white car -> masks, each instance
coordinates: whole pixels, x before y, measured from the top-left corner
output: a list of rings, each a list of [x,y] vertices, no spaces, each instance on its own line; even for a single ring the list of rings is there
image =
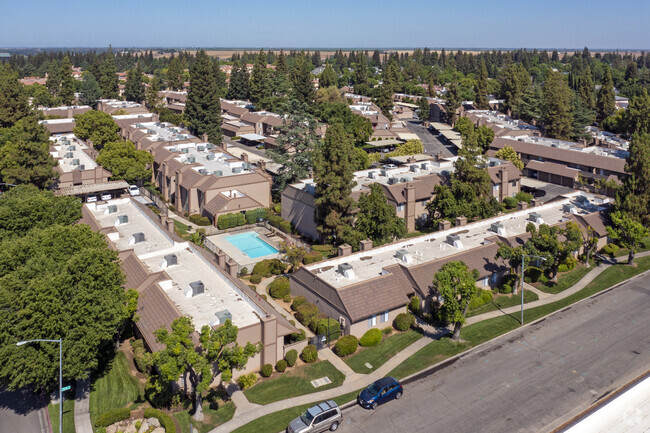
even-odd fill
[[[136,196],[140,195],[140,191],[138,187],[135,185],[131,185],[128,187],[128,191],[131,196]]]
[[[108,192],[102,192],[101,195],[101,200],[106,201],[110,200],[112,199],[112,195]]]
[[[97,196],[95,195],[89,195],[88,197],[87,195],[86,202],[89,203],[96,202],[97,200]]]

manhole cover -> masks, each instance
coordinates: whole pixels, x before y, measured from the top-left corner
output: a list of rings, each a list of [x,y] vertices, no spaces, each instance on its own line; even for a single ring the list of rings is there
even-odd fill
[[[321,378],[311,381],[311,384],[316,388],[330,384],[331,384],[331,380],[327,377],[322,377],[324,378]]]

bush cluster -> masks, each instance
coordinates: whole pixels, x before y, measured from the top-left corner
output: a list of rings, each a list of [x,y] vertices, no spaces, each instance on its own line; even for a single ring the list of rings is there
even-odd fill
[[[409,306],[409,310],[416,314],[420,313],[421,306],[421,302],[420,298],[416,295],[410,299]]]
[[[286,233],[291,234],[293,231],[293,226],[289,221],[285,221],[281,216],[275,215],[270,209],[266,214],[266,218],[270,225],[277,228]]]
[[[306,302],[301,304],[296,311],[296,315],[295,316],[298,321],[305,326],[309,326],[312,320],[316,318],[319,314],[318,307],[314,304]]]
[[[280,275],[286,271],[287,265],[278,259],[265,259],[255,264],[253,269],[252,274],[257,274],[265,277],[269,277],[273,275]]]
[[[329,318],[319,319],[317,318],[310,323],[310,329],[316,334],[327,334],[329,325],[329,340],[334,340],[340,337],[341,331],[340,323],[333,319]]]
[[[254,210],[249,210],[245,212],[245,219],[247,224],[255,224],[258,220],[259,219],[266,219],[266,213],[265,209],[256,209]]]
[[[521,191],[515,195],[515,198],[518,200],[516,201],[529,203],[532,201],[533,197],[533,195],[532,194]]]
[[[571,257],[567,257],[564,262],[565,265],[567,266],[568,270],[572,270],[576,268],[578,264],[578,260],[575,258]]]
[[[381,330],[383,335],[388,335],[392,334],[393,330],[393,328],[389,326]]]
[[[232,213],[220,215],[217,220],[217,227],[222,230],[239,226],[246,225],[246,219],[244,215],[240,212],[235,212],[237,213]]]
[[[307,265],[320,261],[324,258],[323,257],[321,253],[317,251],[311,251],[304,256],[303,261],[304,264]]]
[[[557,269],[558,273],[568,272],[567,271],[569,270],[567,265],[565,264],[560,264]]]
[[[211,223],[208,217],[200,215],[201,214],[194,214],[190,215],[189,220],[190,222],[196,225],[203,226],[207,226],[211,224]]]
[[[313,345],[309,344],[303,349],[301,354],[301,358],[304,362],[311,363],[315,362],[318,358],[318,353],[316,347]]]
[[[293,311],[297,311],[300,306],[306,303],[307,303],[306,298],[303,296],[296,296],[293,300],[292,304],[291,305],[291,310]]]
[[[148,352],[144,349],[144,345],[142,340],[134,340],[131,344],[133,349],[134,357],[134,361],[136,366],[139,371],[145,373],[149,371],[152,366],[151,357],[147,355]]]
[[[620,248],[617,244],[608,243],[601,249],[601,253],[609,255],[610,257],[614,257],[618,252]]]
[[[379,345],[382,341],[383,334],[382,331],[376,328],[372,328],[365,332],[363,336],[360,338],[359,343],[362,347],[373,347]]]
[[[399,313],[394,320],[393,325],[398,331],[405,331],[412,327],[415,323],[415,318],[412,314],[408,313]]]
[[[357,351],[359,341],[357,339],[354,335],[348,335],[339,339],[336,343],[334,348],[334,352],[340,357],[344,357],[352,354]]]
[[[288,364],[286,360],[282,359],[278,361],[277,362],[275,368],[278,372],[282,373],[283,372],[287,369]]]
[[[270,377],[273,372],[273,366],[270,364],[264,364],[262,367],[260,372],[261,376],[266,377]]]
[[[469,307],[470,310],[475,309],[490,302],[492,299],[492,290],[487,290],[479,289],[477,295],[470,300]]]
[[[530,282],[537,282],[539,279],[543,274],[543,270],[537,267],[531,266],[527,268],[526,267],[525,274],[530,280]]]
[[[273,298],[278,299],[287,297],[290,293],[290,287],[289,280],[285,277],[277,277],[269,286],[269,293]]]
[[[144,418],[152,418],[150,417],[157,418],[160,422],[161,426],[164,428],[166,433],[176,433],[176,428],[171,416],[159,410],[150,408],[146,408],[144,412]]]
[[[515,197],[505,197],[503,201],[507,209],[512,209],[517,207],[518,201]]]
[[[305,331],[301,329],[299,332],[290,334],[289,339],[289,344],[299,341],[302,341],[306,339],[306,335]]]
[[[110,410],[100,415],[97,419],[95,423],[95,427],[106,427],[111,425],[115,423],[129,418],[131,414],[130,409],[126,408],[120,408],[116,409]]]
[[[255,372],[239,376],[237,380],[237,383],[240,389],[244,390],[253,386],[257,381],[257,376]]]
[[[295,349],[291,349],[293,350],[290,350],[285,354],[284,359],[289,367],[293,367],[296,364],[298,355],[297,351]]]

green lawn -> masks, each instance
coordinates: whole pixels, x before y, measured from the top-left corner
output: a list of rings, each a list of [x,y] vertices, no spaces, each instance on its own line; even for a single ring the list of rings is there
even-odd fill
[[[70,392],[64,392],[63,415],[63,433],[75,433],[74,420],[74,393]],[[59,433],[59,405],[53,405],[48,405],[48,410],[53,430],[54,433]]]
[[[191,416],[188,410],[181,412],[174,413],[173,416],[178,422],[181,427],[182,433],[190,433],[190,424],[201,433],[206,433],[218,426],[232,419],[236,409],[234,402],[221,402],[217,410],[211,409],[209,403],[204,403],[203,406],[204,416],[205,414],[204,422],[199,422],[191,420]]]
[[[344,360],[355,372],[362,373],[370,373],[382,365],[390,358],[422,337],[421,334],[413,330],[405,331],[385,338],[381,344],[375,347],[361,348],[361,351],[353,355],[344,358]],[[368,362],[373,368],[368,368],[364,365]]]
[[[482,321],[478,323],[464,327],[461,332],[461,337],[464,341],[456,343],[447,338],[434,341],[426,346],[388,374],[398,378],[402,378],[417,372],[461,352],[519,327],[519,317],[518,312],[516,316],[508,315]],[[563,299],[549,304],[525,310],[524,315],[524,322],[528,323],[549,314],[606,289],[616,284],[650,269],[650,257],[635,259],[636,267],[631,267],[621,264],[610,267],[604,271],[593,281],[582,290]]]
[[[586,267],[583,265],[579,265],[574,269],[560,276],[556,284],[550,282],[539,286],[538,288],[542,291],[547,293],[556,294],[565,290],[572,286],[580,280],[590,271],[594,269],[594,266]]]
[[[143,390],[143,385],[134,377],[130,373],[125,354],[118,350],[108,370],[104,375],[93,382],[90,395],[90,413],[93,424],[98,416],[109,410],[117,408],[125,407],[131,403],[142,400]]]
[[[244,391],[244,393],[250,402],[262,405],[289,398],[337,387],[343,383],[345,376],[339,371],[328,361],[321,361],[314,364],[306,364],[299,367],[291,368],[282,374],[276,373],[270,378],[259,382],[254,386]],[[331,384],[317,388],[313,387],[309,381],[326,376],[331,380]]]
[[[187,234],[190,227],[187,225],[175,219],[174,218],[174,223],[176,231],[177,234],[181,235],[185,235]]]
[[[492,301],[477,308],[469,311],[467,317],[474,316],[496,310],[521,304],[521,294],[513,295],[506,295],[500,294],[495,296],[494,296]],[[524,303],[528,303],[539,299],[537,294],[528,290],[524,290]]]
[[[272,413],[261,417],[233,431],[232,433],[276,433],[280,431],[284,431],[290,422],[295,418],[299,416],[308,408],[316,403],[320,403],[320,401],[316,401],[311,403]],[[338,397],[333,399],[337,404],[341,405],[355,399],[361,389]]]

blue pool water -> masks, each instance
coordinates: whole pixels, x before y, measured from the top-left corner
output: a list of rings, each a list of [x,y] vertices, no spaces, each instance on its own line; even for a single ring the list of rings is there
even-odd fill
[[[226,241],[227,241],[251,258],[255,258],[267,255],[278,253],[278,250],[273,247],[259,238],[257,232],[246,232],[244,233],[238,234],[225,237]]]

